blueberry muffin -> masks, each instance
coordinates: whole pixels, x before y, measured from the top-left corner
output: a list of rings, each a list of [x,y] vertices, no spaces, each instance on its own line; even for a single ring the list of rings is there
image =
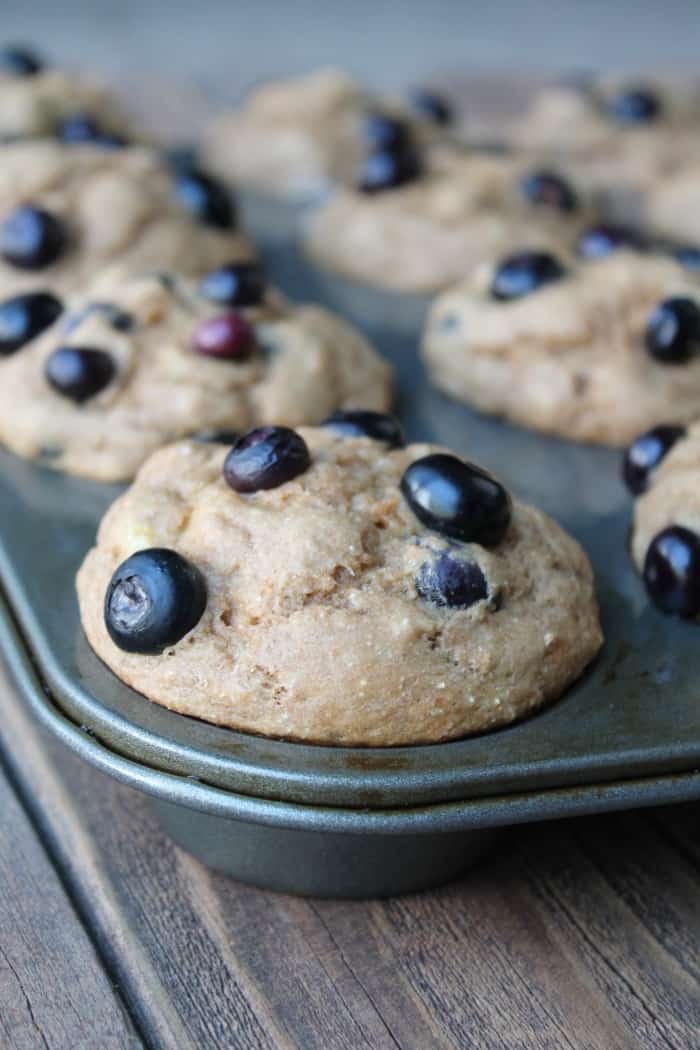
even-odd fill
[[[117,676],[152,700],[181,713],[240,730],[320,744],[382,746],[436,742],[502,726],[559,697],[594,657],[602,642],[590,565],[580,546],[543,513],[510,497],[498,482],[478,468],[428,444],[400,447],[401,434],[391,420],[338,418],[320,429],[258,428],[231,446],[182,442],[159,451],[145,463],[132,487],[109,509],[76,579],[82,622],[91,646]]]
[[[620,249],[596,261],[570,265],[547,253],[519,253],[477,270],[471,277],[439,296],[431,308],[423,338],[423,355],[433,382],[442,390],[480,410],[532,428],[576,440],[625,446],[636,434],[662,420],[684,423],[700,415],[700,289],[695,278],[671,258]]]
[[[700,154],[697,160],[676,167],[670,172],[659,178],[644,196],[642,208],[642,219],[646,226],[656,235],[688,244],[700,245]]]
[[[535,94],[529,111],[513,129],[513,141],[522,148],[540,150],[556,149],[585,156],[607,149],[622,141],[649,138],[656,134],[674,131],[679,133],[696,124],[700,117],[700,84],[667,79],[642,79],[615,77],[597,79],[585,77],[571,78],[546,86]]]
[[[189,433],[245,430],[262,420],[294,425],[319,422],[335,409],[386,409],[390,399],[390,371],[356,330],[321,307],[292,305],[266,286],[257,264],[231,264],[207,274],[201,283],[171,272],[135,278],[102,274],[85,295],[69,301],[61,317],[62,302],[45,291],[19,295],[0,305],[0,441],[17,454],[75,474],[106,481],[129,480],[146,457],[159,446]]]
[[[420,142],[440,138],[451,118],[451,108],[441,96],[425,91],[415,91],[404,100],[382,100],[374,97],[346,73],[333,68],[262,85],[255,89],[238,109],[218,115],[205,130],[202,143],[202,155],[208,167],[223,177],[274,195],[297,197],[313,196],[326,189],[334,181],[350,182],[377,132],[373,122],[375,117],[397,118],[402,124],[401,133],[415,136]]]
[[[698,480],[700,475],[700,424],[694,423],[687,427],[671,424],[659,425],[637,437],[628,450],[624,460],[624,478],[630,490],[636,497],[630,549],[635,566],[642,576],[649,597],[662,612],[694,621],[700,617],[700,504]]]
[[[562,166],[564,171],[573,170],[587,190],[599,195],[600,203],[610,217],[625,221],[639,221],[645,195],[661,176],[672,172],[683,161],[698,155],[695,139],[700,128],[700,88],[697,83],[684,84],[669,80],[648,82],[612,78],[596,82],[591,80],[550,85],[536,95],[530,111],[515,127],[512,137],[514,145]]]
[[[136,147],[106,150],[94,145],[70,146],[46,140],[17,143],[3,147],[0,168],[0,298],[39,288],[61,294],[84,287],[101,267],[114,262],[133,271],[174,266],[186,273],[201,273],[228,260],[250,258],[254,252],[245,236],[235,228],[235,212],[230,202],[226,213],[221,196],[225,191],[210,179],[209,190],[198,172],[181,172],[175,177],[150,150]]]
[[[406,292],[430,292],[446,286],[471,270],[475,264],[525,245],[530,248],[570,252],[578,235],[594,216],[588,201],[578,192],[574,184],[550,170],[529,167],[509,158],[468,153],[451,147],[433,148],[429,156],[404,149],[386,149],[371,153],[357,188],[338,191],[312,215],[307,231],[306,251],[321,265],[358,281]]]
[[[103,85],[87,77],[48,67],[38,55],[28,49],[12,46],[0,48],[0,141],[55,136],[65,142],[94,142],[105,148],[117,147],[135,135],[125,115]]]

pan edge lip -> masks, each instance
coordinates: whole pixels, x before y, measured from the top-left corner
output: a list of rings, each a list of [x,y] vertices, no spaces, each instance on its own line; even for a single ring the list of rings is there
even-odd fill
[[[197,778],[225,791],[238,792],[249,797],[276,799],[311,805],[357,805],[358,794],[365,793],[363,807],[370,809],[417,805],[431,805],[533,791],[545,791],[654,776],[666,776],[700,767],[700,743],[680,744],[672,751],[650,757],[648,749],[633,749],[604,756],[540,760],[535,772],[516,762],[496,770],[461,766],[458,761],[441,768],[382,769],[303,769],[303,761],[293,770],[279,760],[238,758],[209,751],[196,744],[187,744],[132,722],[80,686],[61,667],[39,627],[34,628],[35,615],[0,538],[0,616],[13,620],[13,633],[39,671],[42,687],[51,694],[53,702],[74,724],[84,725],[113,752],[167,773]],[[406,753],[419,756],[433,749],[458,746],[471,738],[442,743],[401,748],[317,748],[325,754],[352,753],[382,757]],[[279,745],[301,749],[305,746],[240,733],[246,743],[272,749]],[[41,644],[33,644],[37,635]]]
[[[649,805],[700,799],[700,768],[654,777],[554,788],[508,795],[373,809],[354,806],[335,807],[238,794],[188,776],[159,770],[113,751],[100,740],[71,721],[44,693],[37,668],[24,644],[0,594],[0,647],[17,687],[34,714],[53,735],[92,766],[161,801],[224,819],[299,830],[372,835],[458,833],[542,820]]]

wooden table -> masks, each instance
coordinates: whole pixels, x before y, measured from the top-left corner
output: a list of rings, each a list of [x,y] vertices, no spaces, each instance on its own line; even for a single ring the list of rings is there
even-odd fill
[[[140,796],[84,765],[37,728],[0,666],[0,1048],[10,1050],[155,1047],[182,1050],[277,1048],[336,1050],[399,1048],[585,1048],[591,1050],[700,1047],[700,846],[697,805],[516,828],[504,833],[499,849],[460,881],[436,892],[384,901],[356,902],[305,900],[261,892],[212,873],[172,845],[149,815]]]

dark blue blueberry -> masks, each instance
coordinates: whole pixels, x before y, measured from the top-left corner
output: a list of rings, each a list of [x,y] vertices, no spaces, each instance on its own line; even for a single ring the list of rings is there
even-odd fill
[[[684,297],[676,297],[664,300],[655,308],[650,317],[646,329],[645,342],[648,352],[658,361],[665,364],[680,364],[686,362],[700,350],[700,309],[694,300]]]
[[[672,256],[683,266],[692,271],[700,271],[700,246],[685,245],[677,247],[672,250]]]
[[[644,251],[648,246],[645,238],[636,230],[626,227],[610,224],[599,224],[584,231],[580,236],[577,243],[577,253],[582,257],[588,259],[596,259],[606,256],[619,249],[628,249],[636,251]]]
[[[76,402],[81,403],[96,395],[110,383],[116,372],[115,365],[110,355],[101,349],[82,347],[60,347],[51,353],[45,363],[45,377],[56,392]]]
[[[522,252],[506,258],[496,269],[491,285],[491,294],[494,299],[506,301],[519,298],[531,293],[545,285],[563,278],[566,272],[560,262],[551,254],[543,252]]]
[[[445,97],[433,91],[422,89],[418,89],[410,94],[409,99],[412,107],[418,116],[439,125],[449,125],[453,119],[453,113],[451,105]]]
[[[331,430],[342,437],[366,437],[386,443],[390,448],[402,447],[405,443],[403,431],[399,422],[392,415],[371,411],[361,410],[335,411],[321,425]]]
[[[215,429],[201,430],[189,436],[191,440],[203,443],[208,443],[232,445],[237,442],[240,436],[239,432],[233,430],[222,428],[224,429]]]
[[[122,563],[113,574],[105,596],[104,617],[106,627],[114,643],[127,653],[157,654],[181,640],[199,621],[206,607],[207,594],[205,581],[199,569],[175,551],[167,548],[152,548],[137,552]]]
[[[608,113],[615,120],[624,124],[636,124],[652,122],[660,116],[663,108],[660,100],[656,94],[649,89],[640,87],[640,88],[624,90],[613,97],[608,104]]]
[[[0,356],[12,354],[53,324],[62,312],[62,303],[50,293],[40,291],[17,296],[0,303]]]
[[[520,182],[520,187],[523,194],[529,202],[538,205],[543,205],[567,213],[575,211],[578,206],[578,199],[576,193],[568,182],[556,173],[542,170],[525,175]]]
[[[371,150],[375,152],[385,150],[393,152],[404,150],[412,146],[412,138],[411,131],[406,122],[380,112],[369,113],[365,118],[362,129],[364,138]]]
[[[121,136],[104,132],[93,118],[86,114],[76,114],[65,119],[59,126],[57,130],[57,137],[67,144],[83,144],[87,143],[105,148],[118,148],[126,145],[126,140]]]
[[[423,174],[423,166],[417,151],[410,147],[400,150],[381,150],[371,153],[366,159],[360,177],[358,187],[362,192],[370,194],[395,188],[415,180]]]
[[[485,546],[494,546],[503,539],[511,521],[511,502],[508,493],[495,479],[476,466],[444,453],[434,453],[413,462],[406,470],[401,481],[401,491],[413,513],[426,527],[443,535],[465,542],[475,542]]]
[[[174,176],[175,192],[182,205],[202,224],[222,229],[230,229],[235,226],[236,214],[232,196],[227,187],[216,179],[195,168],[190,168],[177,171]]]
[[[9,263],[18,268],[31,270],[40,269],[56,261],[63,253],[67,244],[67,234],[60,220],[50,213],[42,209],[28,205],[22,205],[13,210],[5,219],[0,227],[0,255]]]
[[[266,283],[262,267],[257,262],[234,262],[215,269],[204,276],[199,287],[200,294],[208,300],[222,305],[243,307],[259,305],[264,298]]]
[[[224,462],[223,471],[225,479],[232,489],[241,493],[249,493],[264,489],[276,488],[302,474],[309,468],[311,460],[307,446],[302,437],[290,428],[279,426],[268,426],[254,429],[239,439],[228,454]]]
[[[16,46],[7,46],[0,49],[0,71],[6,75],[23,76],[32,76],[38,73],[44,68],[44,64],[36,54],[27,48]]]
[[[700,615],[700,536],[685,527],[672,525],[659,533],[653,538],[646,553],[643,571],[643,580],[650,599],[662,612],[684,618],[694,618]]]
[[[447,552],[443,552],[434,561],[423,563],[415,581],[418,595],[425,601],[437,606],[456,608],[466,608],[488,597],[488,588],[486,580],[478,564],[459,560]]]
[[[637,437],[626,452],[623,462],[623,478],[628,488],[635,496],[646,490],[651,472],[656,468],[674,444],[686,434],[686,427],[674,425],[660,425]]]

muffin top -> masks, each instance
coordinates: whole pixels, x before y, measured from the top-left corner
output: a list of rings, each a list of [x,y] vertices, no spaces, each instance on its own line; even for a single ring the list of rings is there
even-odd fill
[[[120,678],[151,699],[174,710],[226,726],[277,737],[331,744],[380,746],[441,741],[506,724],[561,694],[599,650],[601,637],[590,566],[579,545],[541,512],[509,497],[501,485],[478,468],[428,444],[398,447],[399,431],[374,419],[359,425],[342,420],[318,429],[258,428],[231,447],[183,442],[158,451],[143,467],[133,485],[108,511],[77,579],[83,625],[94,650]]]
[[[181,436],[205,430],[244,430],[263,420],[291,424],[320,422],[335,409],[358,407],[385,410],[390,398],[390,370],[354,328],[321,307],[293,305],[268,286],[256,263],[234,263],[210,272],[200,282],[171,271],[132,277],[108,271],[96,277],[86,292],[63,303],[46,292],[23,294],[0,303],[0,441],[15,452],[62,470],[106,481],[129,480],[152,450]]]
[[[46,140],[19,142],[3,147],[0,168],[0,298],[39,287],[62,293],[84,287],[103,266],[114,263],[134,271],[175,267],[186,273],[200,273],[230,259],[250,258],[253,253],[247,238],[234,228],[223,228],[200,218],[197,213],[182,206],[182,187],[154,152],[140,146],[107,150],[93,144],[69,145]]]

